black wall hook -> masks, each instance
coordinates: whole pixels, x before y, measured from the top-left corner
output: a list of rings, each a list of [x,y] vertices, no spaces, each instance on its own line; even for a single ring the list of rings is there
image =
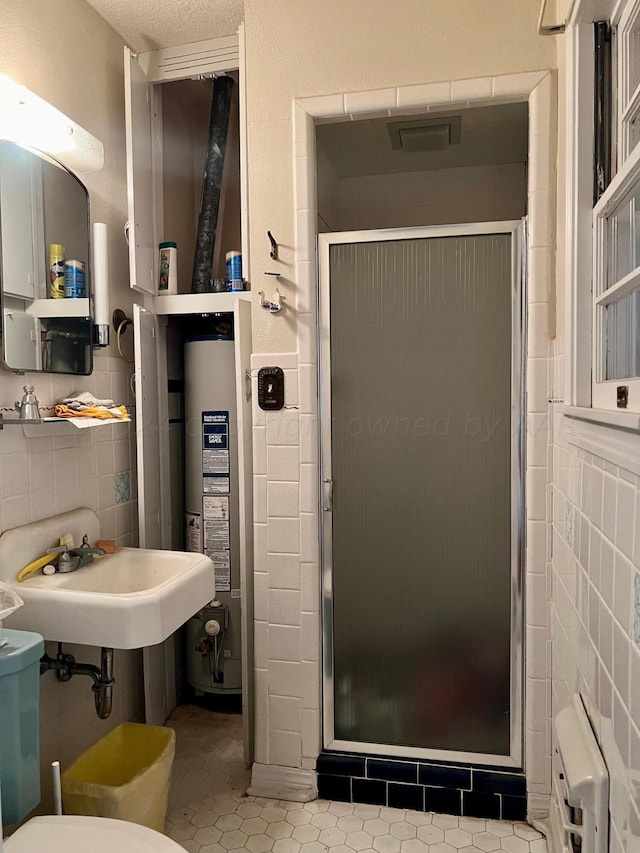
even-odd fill
[[[271,244],[270,256],[272,260],[278,260],[278,245],[270,230],[266,232]]]

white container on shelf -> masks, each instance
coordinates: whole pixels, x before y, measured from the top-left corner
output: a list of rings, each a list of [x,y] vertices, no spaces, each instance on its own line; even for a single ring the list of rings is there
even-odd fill
[[[158,295],[178,294],[177,261],[177,243],[170,241],[166,241],[159,244],[160,258],[160,270],[158,286]]]

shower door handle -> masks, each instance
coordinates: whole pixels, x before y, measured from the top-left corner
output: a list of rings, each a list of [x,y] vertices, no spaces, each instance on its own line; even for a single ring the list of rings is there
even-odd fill
[[[334,485],[332,479],[324,478],[323,483],[325,487],[325,493],[326,495],[325,500],[323,503],[323,512],[333,512],[333,489]]]

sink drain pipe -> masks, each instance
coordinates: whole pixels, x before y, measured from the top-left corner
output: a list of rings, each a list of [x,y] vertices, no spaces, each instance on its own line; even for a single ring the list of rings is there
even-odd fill
[[[77,662],[72,654],[64,653],[62,649],[62,643],[58,643],[58,651],[55,659],[45,653],[40,660],[40,674],[54,670],[59,681],[67,682],[75,675],[87,675],[93,679],[92,689],[94,693],[94,697],[96,712],[100,719],[105,719],[110,716],[112,709],[112,697],[115,681],[113,677],[113,648],[101,647],[101,666]]]

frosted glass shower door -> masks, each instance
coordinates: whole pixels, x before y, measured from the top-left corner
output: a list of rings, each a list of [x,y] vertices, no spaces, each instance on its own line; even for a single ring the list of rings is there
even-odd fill
[[[508,223],[320,235],[321,305],[321,462],[323,485],[323,543],[324,723],[325,747],[399,756],[405,755],[517,765],[520,761],[522,608],[520,576],[521,482],[521,223]]]

